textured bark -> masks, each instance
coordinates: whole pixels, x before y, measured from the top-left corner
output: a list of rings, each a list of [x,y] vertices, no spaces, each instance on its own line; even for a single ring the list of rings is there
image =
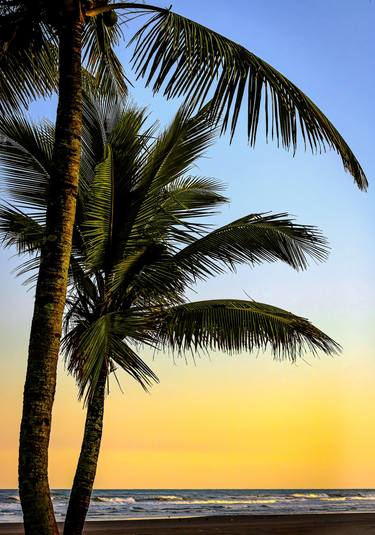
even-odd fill
[[[54,168],[51,174],[49,202],[47,209],[47,225],[46,240],[41,252],[41,261],[36,291],[29,346],[29,352],[24,395],[19,454],[19,486],[26,535],[58,535],[51,499],[48,478],[48,448],[50,435],[52,407],[55,393],[56,371],[61,333],[61,325],[66,296],[67,281],[77,194],[80,159],[80,138],[82,118],[81,75],[81,56],[82,22],[78,0],[65,0],[60,3],[63,23],[59,29],[59,93],[54,152],[53,156]]]
[[[95,478],[100,447],[102,435],[104,410],[106,376],[108,376],[104,367],[94,394],[88,406],[87,411],[84,435],[79,459],[70,496],[69,503],[64,528],[64,535],[81,535],[82,533],[89,505]]]

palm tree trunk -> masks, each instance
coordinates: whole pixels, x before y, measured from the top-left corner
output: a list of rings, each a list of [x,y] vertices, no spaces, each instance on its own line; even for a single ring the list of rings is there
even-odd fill
[[[51,176],[46,228],[46,240],[41,252],[41,260],[35,299],[29,346],[29,352],[24,395],[19,454],[19,487],[26,535],[57,535],[58,531],[51,501],[48,477],[48,448],[50,435],[52,408],[55,392],[56,372],[61,332],[61,325],[66,296],[67,281],[77,194],[80,159],[80,137],[82,120],[81,59],[82,24],[79,1],[66,0],[58,4],[63,11],[60,15],[63,23],[59,30],[59,93],[53,161],[54,167]]]
[[[102,435],[107,368],[104,366],[93,396],[88,405],[83,439],[78,463],[70,496],[69,503],[64,526],[64,535],[81,535],[82,533],[89,505],[95,478],[100,447]]]

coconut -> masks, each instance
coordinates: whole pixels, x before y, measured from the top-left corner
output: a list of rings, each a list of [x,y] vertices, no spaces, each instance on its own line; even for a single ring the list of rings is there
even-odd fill
[[[109,11],[107,11],[103,13],[103,23],[108,27],[112,27],[117,23],[118,17],[115,11],[113,10]]]

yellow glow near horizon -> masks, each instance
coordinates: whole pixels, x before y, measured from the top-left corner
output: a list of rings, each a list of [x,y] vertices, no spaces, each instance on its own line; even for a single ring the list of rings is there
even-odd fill
[[[187,366],[180,360],[175,367],[170,359],[161,356],[153,363],[162,381],[148,395],[123,375],[122,383],[126,391],[123,396],[114,384],[106,406],[104,438],[96,482],[96,488],[279,488],[370,487],[374,485],[375,463],[373,453],[375,442],[375,430],[369,419],[375,402],[372,379],[375,366],[368,357],[366,370],[357,369],[354,355],[331,359],[311,360],[312,367],[300,362],[298,366],[274,363],[266,356],[257,359],[245,356],[233,357],[214,355],[211,361],[203,359],[195,366]],[[62,488],[70,486],[80,445],[84,412],[75,399],[76,391],[73,382],[61,373],[54,418],[50,463],[51,487]],[[6,410],[2,420],[8,431],[8,441],[0,445],[2,461],[1,487],[16,487],[16,452],[18,420]],[[19,392],[15,388],[7,401],[19,407]]]

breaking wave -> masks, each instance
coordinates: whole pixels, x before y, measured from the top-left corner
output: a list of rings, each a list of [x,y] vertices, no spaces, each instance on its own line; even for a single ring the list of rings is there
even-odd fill
[[[156,496],[152,496],[149,498],[147,499],[154,501],[162,501],[160,502],[167,501],[184,501],[184,499],[182,496],[166,495],[160,495]]]
[[[294,496],[292,497],[303,499],[318,499],[327,498],[329,497],[328,494],[324,493],[295,493],[291,495]]]
[[[132,504],[136,503],[136,500],[132,497],[123,498],[119,497],[111,497],[97,496],[93,498],[93,501],[100,502],[118,504]]]

